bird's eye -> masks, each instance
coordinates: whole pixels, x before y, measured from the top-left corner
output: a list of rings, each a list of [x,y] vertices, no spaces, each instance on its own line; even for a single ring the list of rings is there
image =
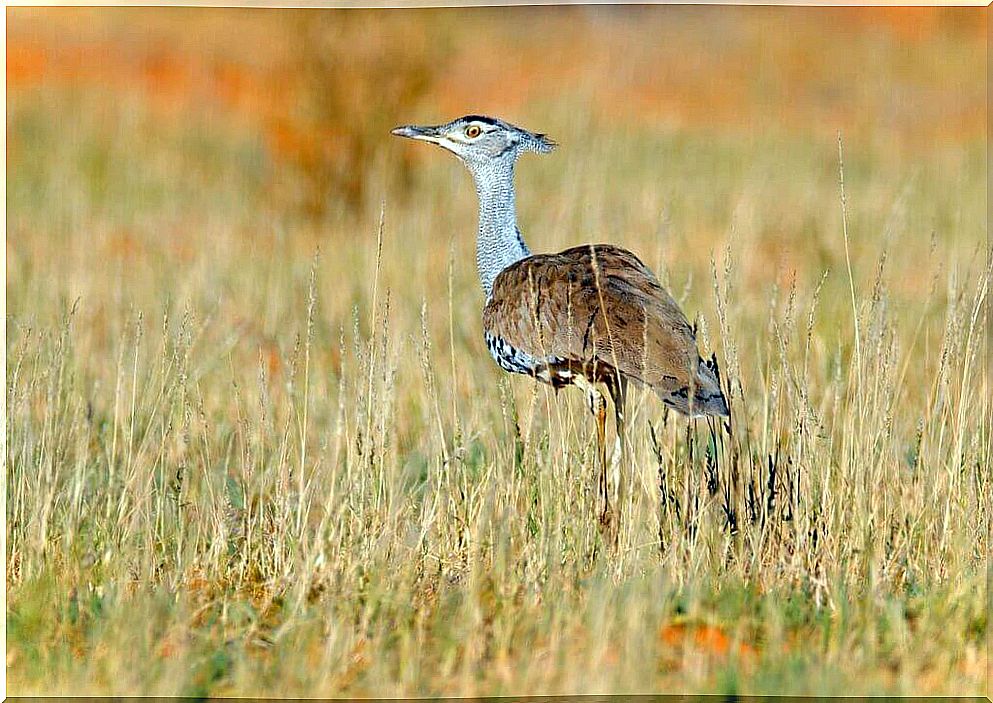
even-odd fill
[[[477,125],[469,125],[464,132],[467,138],[473,139],[479,136],[481,132],[481,128]]]

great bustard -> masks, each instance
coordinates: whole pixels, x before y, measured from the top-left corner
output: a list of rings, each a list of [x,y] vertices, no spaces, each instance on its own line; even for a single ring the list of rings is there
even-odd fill
[[[622,495],[621,455],[624,451],[624,407],[628,379],[652,388],[665,405],[691,417],[729,415],[715,359],[704,361],[697,350],[694,328],[652,272],[630,251],[608,244],[582,245],[554,254],[531,254],[516,222],[514,164],[523,152],[549,153],[556,145],[547,137],[487,116],[468,115],[438,126],[400,126],[391,131],[394,135],[434,143],[456,154],[472,173],[479,201],[479,221],[476,256],[478,272],[486,300],[483,316],[484,337],[491,355],[505,371],[530,375],[557,388],[574,383],[584,391],[597,425],[599,472],[600,523],[616,536],[617,519],[610,502]],[[616,425],[615,451],[608,476],[605,435],[606,403],[596,385],[604,384],[614,402]]]

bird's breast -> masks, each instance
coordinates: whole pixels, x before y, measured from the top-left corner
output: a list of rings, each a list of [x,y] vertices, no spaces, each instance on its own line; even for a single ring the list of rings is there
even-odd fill
[[[498,365],[506,371],[514,373],[535,374],[540,361],[532,355],[511,345],[502,338],[488,332],[484,332],[484,337],[489,352]]]
[[[533,376],[547,383],[558,385],[568,382],[566,377],[559,378],[558,368],[565,363],[565,359],[555,356],[545,356],[539,357],[515,347],[501,337],[486,330],[484,337],[489,352],[498,365],[505,371]],[[563,373],[571,376],[566,369]]]

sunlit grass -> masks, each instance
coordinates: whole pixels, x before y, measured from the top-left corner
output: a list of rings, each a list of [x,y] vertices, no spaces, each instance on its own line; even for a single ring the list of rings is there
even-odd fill
[[[475,205],[467,174],[447,155],[426,150],[404,185],[390,175],[408,146],[383,135],[369,166],[365,197],[348,211],[333,207],[319,217],[287,206],[283,167],[252,126],[193,111],[187,120],[164,120],[139,97],[39,88],[9,96],[7,284],[7,492],[8,673],[11,693],[330,696],[694,691],[758,693],[978,693],[984,678],[991,444],[985,341],[985,149],[977,138],[891,151],[883,139],[846,140],[844,172],[853,277],[846,271],[837,141],[768,129],[741,139],[703,129],[664,130],[572,118],[568,101],[535,112],[534,121],[563,144],[552,156],[523,160],[518,179],[523,230],[537,252],[593,240],[627,245],[655,267],[700,329],[705,353],[716,351],[731,382],[733,435],[717,442],[638,392],[632,396],[630,490],[617,554],[604,549],[595,527],[592,428],[579,393],[553,391],[499,371],[484,349],[473,260]]]

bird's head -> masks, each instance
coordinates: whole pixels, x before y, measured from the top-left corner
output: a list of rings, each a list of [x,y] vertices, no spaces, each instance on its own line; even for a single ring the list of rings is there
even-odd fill
[[[523,152],[549,153],[556,145],[544,134],[533,133],[498,119],[479,115],[471,115],[458,118],[448,123],[434,126],[404,125],[391,130],[393,135],[429,142],[440,146],[454,153],[472,170],[499,163],[513,164]]]

